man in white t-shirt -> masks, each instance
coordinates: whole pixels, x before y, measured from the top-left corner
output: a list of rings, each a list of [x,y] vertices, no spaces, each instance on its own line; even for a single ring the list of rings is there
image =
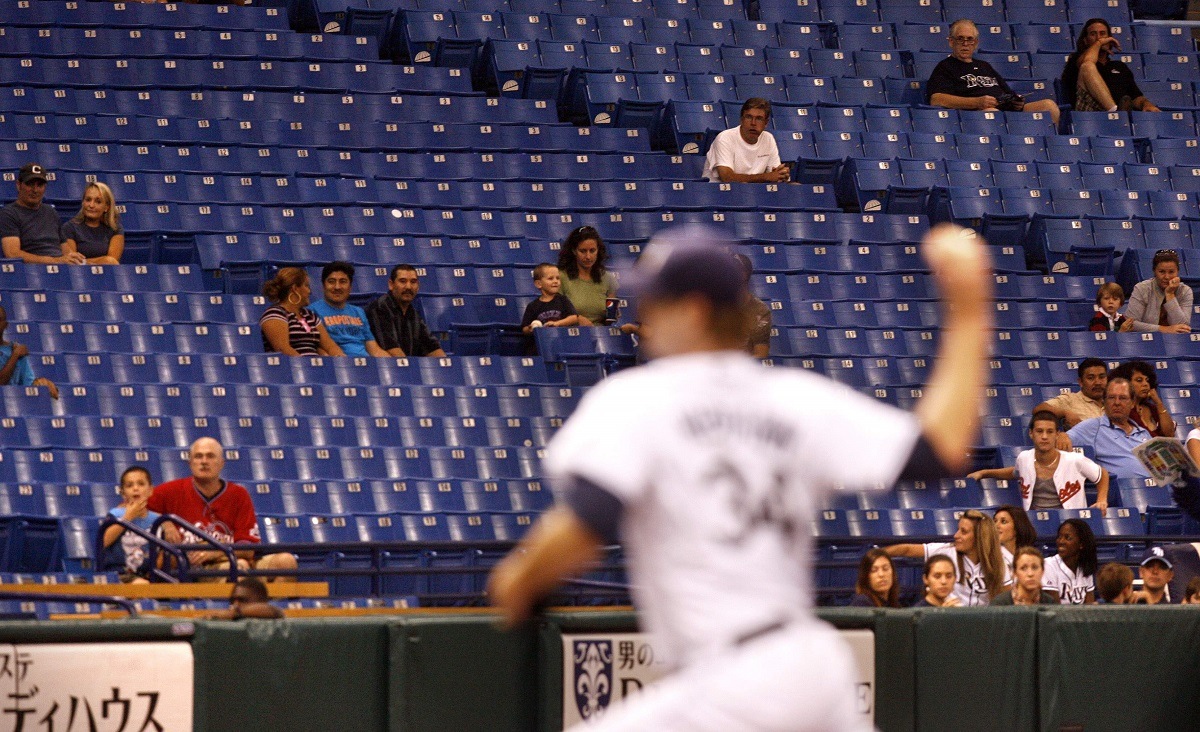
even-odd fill
[[[739,126],[719,133],[708,150],[703,176],[712,182],[787,183],[790,178],[790,170],[786,164],[781,164],[778,148],[772,134],[765,129],[770,119],[771,109],[769,100],[761,98],[750,98],[742,106]]]

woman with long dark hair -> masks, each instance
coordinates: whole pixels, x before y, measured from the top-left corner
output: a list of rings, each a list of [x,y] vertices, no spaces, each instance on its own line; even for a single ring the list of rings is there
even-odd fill
[[[851,607],[901,607],[899,600],[899,587],[893,562],[887,552],[880,548],[872,548],[866,552],[860,562],[856,584],[856,594],[850,603]]]
[[[617,281],[613,273],[607,270],[608,253],[604,243],[597,230],[590,226],[581,226],[570,232],[561,248],[557,265],[562,275],[561,291],[573,304],[581,320],[580,324],[586,326],[607,324],[607,299],[616,295]]]

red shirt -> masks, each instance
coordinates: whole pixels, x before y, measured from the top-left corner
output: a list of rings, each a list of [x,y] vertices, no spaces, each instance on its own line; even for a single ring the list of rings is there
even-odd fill
[[[148,501],[149,510],[164,514],[173,514],[207,532],[223,543],[244,542],[259,543],[260,539],[255,510],[249,493],[243,486],[222,480],[223,486],[219,492],[210,499],[203,496],[195,486],[192,478],[188,477],[166,482],[156,487]],[[183,529],[184,543],[196,542],[196,537]]]

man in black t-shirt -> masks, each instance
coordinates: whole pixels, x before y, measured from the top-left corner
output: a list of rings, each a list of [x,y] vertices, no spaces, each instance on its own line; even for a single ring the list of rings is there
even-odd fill
[[[0,241],[3,257],[20,259],[27,263],[46,264],[85,264],[85,257],[76,250],[73,243],[64,243],[61,233],[61,221],[53,206],[43,202],[48,180],[47,172],[41,164],[31,163],[23,166],[18,172],[16,182],[18,197],[16,201],[0,208]]]
[[[931,105],[963,110],[997,111],[1005,99],[1013,95],[1012,90],[995,69],[985,61],[974,59],[973,55],[979,43],[979,32],[974,22],[961,18],[950,26],[949,44],[953,53],[936,66],[926,86],[926,98]],[[1007,111],[1046,112],[1057,127],[1060,109],[1052,99],[1044,99],[1027,102],[1012,99],[1002,106]]]
[[[1076,51],[1068,58],[1062,76],[1062,88],[1069,103],[1075,111],[1161,111],[1156,105],[1145,97],[1138,86],[1129,67],[1119,59],[1111,57],[1111,51],[1120,49],[1119,41],[1111,35],[1111,28],[1107,21],[1101,18],[1087,20],[1077,41]]]

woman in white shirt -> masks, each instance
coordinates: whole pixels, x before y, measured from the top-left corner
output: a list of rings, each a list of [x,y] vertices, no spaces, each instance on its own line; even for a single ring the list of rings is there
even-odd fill
[[[1094,578],[1098,563],[1096,542],[1093,531],[1084,520],[1070,517],[1060,525],[1056,538],[1057,554],[1046,561],[1042,588],[1057,594],[1060,603],[1066,605],[1095,604],[1095,587]]]
[[[962,606],[986,606],[1011,583],[1011,555],[1002,547],[992,518],[975,509],[964,512],[959,520],[958,529],[950,543],[902,544],[883,547],[890,556],[900,556],[926,560],[935,555],[946,555],[956,563],[957,577],[953,593]]]

